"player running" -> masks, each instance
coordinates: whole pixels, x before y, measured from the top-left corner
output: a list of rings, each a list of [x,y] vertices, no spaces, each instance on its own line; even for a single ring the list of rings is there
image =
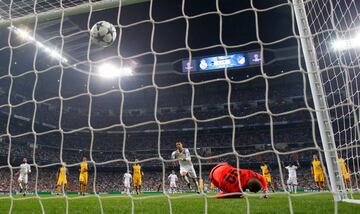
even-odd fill
[[[176,161],[174,161],[174,165],[177,165],[178,162],[180,166],[180,173],[181,177],[185,180],[189,189],[191,189],[191,185],[188,177],[192,178],[192,179],[195,184],[197,193],[200,193],[199,187],[197,179],[197,176],[191,160],[191,156],[189,151],[187,148],[183,148],[183,146],[182,142],[176,142],[176,151],[172,152],[172,159]]]
[[[86,191],[87,191],[88,179],[89,163],[88,165],[87,158],[85,157],[83,157],[83,161],[80,165],[79,173],[80,171],[79,178],[79,194],[81,195],[85,195]]]
[[[137,162],[140,160],[136,159],[135,162],[135,164],[133,166],[133,184],[137,195],[141,193],[142,181],[142,177],[144,174],[139,163]]]
[[[178,181],[178,178],[175,172],[175,170],[172,170],[172,172],[168,177],[168,179],[170,183],[170,193],[175,193],[177,188],[176,182]]]
[[[68,171],[66,167],[66,163],[64,161],[59,169],[57,173],[57,178],[58,178],[57,182],[57,186],[56,188],[57,194],[61,193],[62,190],[64,194],[65,193],[67,184],[67,179]]]
[[[297,186],[298,184],[297,179],[297,175],[296,171],[299,167],[299,163],[297,161],[297,165],[296,165],[292,163],[285,167],[288,171],[288,177],[287,184],[289,192],[297,193]]]
[[[23,162],[20,166],[19,165],[20,169],[15,175],[15,176],[19,175],[18,179],[17,180],[18,184],[20,188],[20,193],[23,193],[23,196],[25,196],[27,191],[28,185],[28,174],[31,173],[31,168],[29,164],[27,163],[27,159],[25,158],[23,158]]]
[[[273,185],[271,176],[269,168],[265,163],[262,163],[261,168],[260,166],[262,173],[262,174],[272,191],[275,192],[274,187]]]
[[[311,172],[314,178],[314,180],[319,190],[319,191],[324,189],[324,175],[322,165],[316,154],[314,154],[313,157],[313,159],[311,167]]]
[[[130,194],[131,183],[132,181],[132,176],[129,172],[128,170],[125,174],[124,172],[123,181],[124,187],[125,189],[123,190],[127,193],[125,194]]]
[[[341,157],[338,159],[338,163],[340,167],[343,177],[345,183],[347,188],[352,188],[352,186],[350,178],[350,171],[346,164],[345,160]]]
[[[221,163],[214,167],[211,171],[209,176],[210,180],[215,186],[219,188],[220,192],[215,196],[218,198],[236,198],[243,197],[243,193],[247,188],[251,192],[257,192],[262,190],[263,194],[263,198],[268,198],[268,192],[267,194],[268,189],[266,179],[261,175],[251,170],[246,170],[235,168],[230,165],[226,163]],[[240,181],[238,180],[240,176]]]

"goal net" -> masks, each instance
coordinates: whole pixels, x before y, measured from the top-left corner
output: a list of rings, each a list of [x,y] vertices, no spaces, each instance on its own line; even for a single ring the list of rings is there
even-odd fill
[[[359,190],[358,175],[359,171],[358,140],[359,128],[358,124],[359,118],[358,104],[359,100],[358,93],[359,53],[360,38],[359,25],[360,21],[359,16],[359,6],[356,2],[346,1],[330,1],[309,1],[305,3],[306,14],[308,21],[308,25],[311,32],[314,48],[316,55],[313,59],[317,65],[321,78],[330,119],[332,125],[335,150],[339,158],[344,159],[349,172],[349,180],[343,176],[346,190],[351,193]],[[343,174],[340,165],[340,173],[338,177]]]
[[[359,187],[359,94],[358,85],[360,38],[360,4],[355,1],[317,0],[239,1],[203,0],[196,1],[179,0],[6,0],[0,2],[0,191],[5,196],[0,198],[5,203],[0,211],[15,213],[25,209],[49,214],[56,208],[72,214],[82,207],[90,213],[146,212],[163,213],[194,212],[235,212],[242,211],[262,213],[284,209],[291,213],[301,210],[303,201],[325,200],[324,205],[337,212],[341,201],[357,202]],[[223,201],[226,206],[214,195],[221,190],[210,183],[209,174],[214,166],[224,162],[241,169],[251,169],[261,174],[261,166],[267,165],[273,181],[268,184],[270,197],[268,202],[259,201],[260,194],[243,191],[244,199]],[[176,142],[181,142],[189,151],[198,178],[190,181],[191,189],[180,175],[178,163],[180,156],[171,157],[176,149]],[[93,43],[90,37],[92,28],[98,21],[107,21],[115,26],[117,34],[115,41],[109,47],[102,47]],[[143,170],[141,195],[136,195],[133,185],[127,191],[124,174],[135,172],[134,164],[140,164]],[[318,157],[324,176],[324,184],[315,183],[311,168],[314,154]],[[26,189],[18,184],[24,157],[31,166]],[[83,162],[88,163],[88,185],[81,186],[79,171]],[[297,165],[297,184],[293,184],[285,167]],[[176,189],[170,187],[169,176],[173,169],[179,178]],[[67,170],[67,185],[58,185],[63,165]],[[316,204],[311,209],[322,211]],[[196,182],[199,186],[200,194],[196,193]],[[345,164],[338,164],[342,158]]]

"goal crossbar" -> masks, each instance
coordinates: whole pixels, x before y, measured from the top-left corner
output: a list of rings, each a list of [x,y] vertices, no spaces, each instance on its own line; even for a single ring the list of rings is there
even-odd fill
[[[99,2],[87,3],[82,4],[72,7],[64,8],[60,8],[54,9],[36,14],[32,13],[21,17],[0,20],[0,28],[8,27],[12,25],[25,24],[34,23],[35,21],[40,22],[48,21],[61,18],[62,16],[66,17],[86,13],[92,11],[96,11],[114,8],[119,6],[120,4],[123,6],[135,4],[144,2],[148,2],[150,0],[104,0]]]

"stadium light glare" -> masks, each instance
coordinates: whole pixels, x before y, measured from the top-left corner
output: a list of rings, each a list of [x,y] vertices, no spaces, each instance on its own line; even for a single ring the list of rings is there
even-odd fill
[[[125,67],[119,68],[112,64],[107,63],[100,65],[98,68],[98,72],[99,76],[106,78],[110,78],[128,76],[132,76],[133,74],[133,70],[129,67]]]
[[[18,37],[24,41],[26,41],[30,42],[36,46],[40,49],[48,54],[52,57],[56,59],[58,59],[65,63],[69,61],[68,60],[60,54],[57,50],[49,48],[42,43],[38,41],[31,35],[29,30],[25,29],[21,29],[13,26],[9,26],[8,29],[15,33]]]
[[[356,36],[350,39],[346,40],[341,40],[343,39],[336,40],[332,42],[332,47],[333,49],[338,51],[347,50],[351,49],[360,48],[360,31]]]

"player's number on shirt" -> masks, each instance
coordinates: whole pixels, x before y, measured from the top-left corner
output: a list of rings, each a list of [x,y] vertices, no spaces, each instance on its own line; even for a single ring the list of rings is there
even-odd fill
[[[234,184],[237,180],[237,178],[238,174],[236,170],[229,170],[227,174],[225,174],[223,179],[225,180],[223,181],[229,182],[227,183]]]

